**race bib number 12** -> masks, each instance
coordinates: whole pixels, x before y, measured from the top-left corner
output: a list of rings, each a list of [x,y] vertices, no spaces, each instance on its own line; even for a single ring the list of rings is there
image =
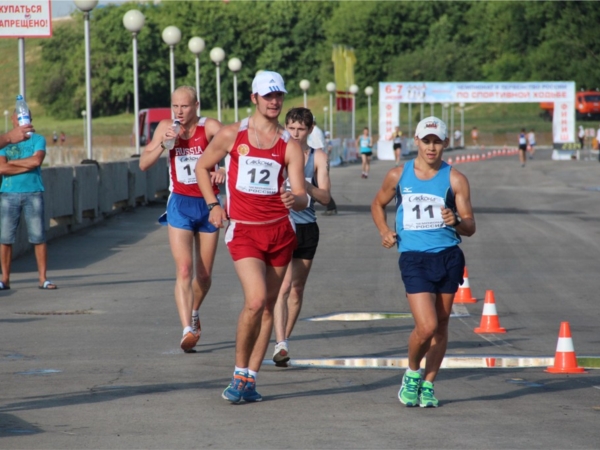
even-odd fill
[[[244,156],[240,156],[239,160],[238,173],[236,187],[238,191],[258,195],[272,195],[278,193],[277,179],[281,169],[281,165],[276,161],[270,159]]]

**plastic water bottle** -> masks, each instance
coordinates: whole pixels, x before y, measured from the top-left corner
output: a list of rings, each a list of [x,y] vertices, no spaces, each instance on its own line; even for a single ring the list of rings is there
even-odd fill
[[[19,126],[26,125],[31,123],[30,113],[29,108],[22,95],[17,95],[16,99],[16,103],[15,110],[17,114],[18,122]],[[31,132],[26,134],[31,135]]]
[[[169,150],[173,149],[177,136],[173,138],[165,140],[163,144],[167,150]],[[173,127],[175,131],[176,135],[178,135],[180,128],[180,121],[178,120],[174,120],[173,123]]]

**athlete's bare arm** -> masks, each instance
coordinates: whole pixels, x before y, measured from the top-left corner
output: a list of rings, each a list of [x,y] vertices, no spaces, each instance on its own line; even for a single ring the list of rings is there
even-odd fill
[[[457,214],[461,219],[460,224],[456,225],[456,218],[454,212],[448,208],[442,208],[442,217],[446,225],[453,226],[458,234],[466,236],[470,236],[474,234],[476,230],[476,226],[470,198],[470,188],[469,183],[466,177],[456,169],[452,168],[450,175],[450,182],[455,195],[455,199]]]
[[[371,211],[373,220],[379,231],[382,241],[382,245],[386,248],[391,248],[396,244],[397,240],[396,231],[389,228],[386,218],[385,207],[396,197],[396,189],[402,173],[403,165],[392,169],[388,172],[384,180],[380,189],[373,200],[371,206]]]
[[[198,185],[207,204],[216,203],[217,198],[213,191],[210,173],[210,170],[230,152],[237,136],[239,128],[239,123],[235,123],[230,125],[222,127],[214,136],[205,150],[202,156],[197,162],[195,170]],[[225,211],[219,205],[210,211],[209,221],[219,228],[223,227],[223,221],[228,219]]]
[[[170,139],[176,137],[175,131],[172,126],[172,122],[169,118],[161,121],[154,132],[152,140],[145,148],[140,156],[139,167],[143,172],[153,166],[157,162],[164,150],[161,145],[164,140]]]
[[[304,172],[304,155],[299,144],[293,140],[289,140],[286,147],[285,160],[286,168],[290,182],[291,191],[286,191],[283,185],[281,189],[281,199],[287,209],[292,209],[296,211],[300,211],[306,208],[308,203],[308,199],[306,194]]]
[[[320,149],[314,151],[314,164],[317,183],[318,187],[315,187],[311,182],[305,181],[305,187],[309,195],[322,205],[327,205],[330,201],[331,198],[330,193],[330,188],[329,165],[327,153]]]
[[[208,142],[210,143],[215,135],[220,131],[223,127],[222,123],[214,119],[208,118],[205,122],[205,131]],[[225,179],[225,167],[221,167],[216,171],[210,172],[211,178],[211,182],[214,184],[220,184],[224,183]]]

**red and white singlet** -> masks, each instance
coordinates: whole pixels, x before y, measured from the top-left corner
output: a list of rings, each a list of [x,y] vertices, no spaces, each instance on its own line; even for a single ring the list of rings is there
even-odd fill
[[[201,117],[199,121],[194,134],[190,139],[182,139],[178,137],[175,143],[174,148],[169,151],[169,168],[170,190],[173,193],[194,197],[203,197],[196,180],[195,171],[196,163],[201,156],[208,145],[208,140],[206,136],[205,127],[206,117]],[[213,190],[216,196],[219,192],[218,186],[213,184]],[[217,170],[219,166],[215,166],[211,171]]]
[[[289,211],[282,202],[280,196],[280,189],[284,182],[283,173],[285,166],[285,156],[287,144],[290,138],[289,134],[286,130],[271,149],[258,149],[250,144],[248,136],[248,117],[241,122],[237,137],[232,149],[226,159],[227,181],[227,214],[233,220],[252,222],[270,222],[289,215]]]

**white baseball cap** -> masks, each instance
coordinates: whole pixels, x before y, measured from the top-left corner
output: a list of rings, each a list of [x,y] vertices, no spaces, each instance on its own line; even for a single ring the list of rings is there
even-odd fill
[[[415,136],[422,140],[426,136],[431,134],[435,135],[441,139],[445,140],[447,136],[447,128],[446,123],[434,116],[430,116],[420,121],[417,126],[415,132]]]
[[[272,92],[282,92],[287,93],[283,79],[279,73],[271,71],[260,71],[255,77],[252,83],[252,93],[257,93],[262,96],[264,96]]]

